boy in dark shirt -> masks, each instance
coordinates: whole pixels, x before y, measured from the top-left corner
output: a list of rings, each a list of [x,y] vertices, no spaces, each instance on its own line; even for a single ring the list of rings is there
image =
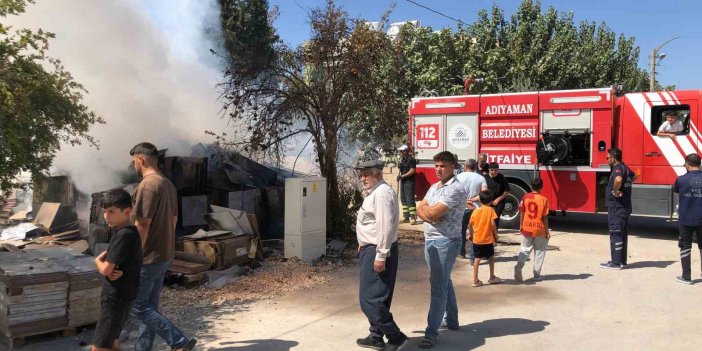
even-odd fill
[[[92,351],[105,351],[120,350],[119,336],[131,310],[133,300],[136,298],[139,287],[142,261],[141,240],[138,232],[134,226],[130,225],[130,220],[132,201],[131,196],[125,190],[117,189],[108,192],[104,197],[101,204],[105,220],[110,227],[115,231],[110,241],[107,251],[99,255],[95,260],[99,273],[105,276],[102,292],[100,317],[97,323]]]

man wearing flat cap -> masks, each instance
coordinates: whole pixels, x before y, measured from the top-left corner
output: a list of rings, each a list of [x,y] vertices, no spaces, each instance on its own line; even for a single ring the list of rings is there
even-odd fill
[[[357,238],[359,243],[360,271],[359,297],[360,305],[370,324],[370,334],[365,338],[357,340],[357,346],[378,350],[399,350],[408,340],[407,336],[401,332],[394,320],[390,310],[396,278],[398,262],[397,230],[399,222],[399,210],[396,192],[383,180],[382,173],[384,162],[377,160],[360,162],[355,168],[358,172],[365,197],[363,203],[358,212],[356,224]],[[386,344],[384,337],[388,339]]]

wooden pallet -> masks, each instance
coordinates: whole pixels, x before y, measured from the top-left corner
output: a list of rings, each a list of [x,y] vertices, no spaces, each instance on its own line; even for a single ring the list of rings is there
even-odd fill
[[[65,337],[71,337],[77,335],[79,330],[86,328],[94,327],[96,323],[92,322],[78,326],[74,326],[49,329],[41,332],[29,333],[25,335],[13,336],[7,336],[0,332],[0,344],[4,344],[10,350],[23,347],[26,343],[26,338],[44,335],[56,334]]]

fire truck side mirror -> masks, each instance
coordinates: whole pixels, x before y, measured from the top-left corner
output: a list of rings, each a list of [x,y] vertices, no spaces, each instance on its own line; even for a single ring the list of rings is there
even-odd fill
[[[606,145],[605,141],[602,141],[602,140],[598,142],[598,149],[601,153],[602,152],[606,150]]]

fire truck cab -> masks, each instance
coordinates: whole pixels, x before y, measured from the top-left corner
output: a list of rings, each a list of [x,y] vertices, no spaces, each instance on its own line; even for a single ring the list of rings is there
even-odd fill
[[[702,98],[702,90],[619,94],[616,88],[589,89],[482,95],[469,95],[438,97],[419,97],[411,100],[409,108],[410,141],[417,160],[416,192],[418,199],[422,199],[430,185],[437,181],[432,159],[435,154],[445,150],[456,154],[461,162],[485,152],[489,162],[497,162],[511,187],[502,219],[505,226],[516,226],[518,222],[518,204],[524,194],[528,192],[530,180],[540,176],[544,182],[543,194],[549,199],[551,210],[597,213],[605,211],[605,191],[610,171],[606,157],[608,148],[615,147],[622,149],[624,163],[637,174],[632,193],[633,214],[672,217],[676,215],[677,196],[671,190],[677,176],[685,173],[684,159],[687,154],[701,152],[702,136],[698,128],[700,122],[699,105]],[[675,114],[683,129],[674,136],[656,136],[670,111]]]

